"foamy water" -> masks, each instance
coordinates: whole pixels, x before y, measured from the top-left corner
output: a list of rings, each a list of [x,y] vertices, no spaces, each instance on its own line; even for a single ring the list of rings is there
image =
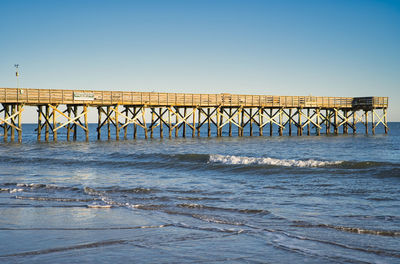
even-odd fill
[[[228,155],[222,155],[214,154],[210,155],[209,162],[214,163],[212,162],[218,163],[238,165],[250,165],[254,164],[263,165],[281,166],[292,167],[321,167],[325,166],[341,164],[343,161],[329,161],[307,160],[280,159],[266,157],[264,158],[238,156]]]

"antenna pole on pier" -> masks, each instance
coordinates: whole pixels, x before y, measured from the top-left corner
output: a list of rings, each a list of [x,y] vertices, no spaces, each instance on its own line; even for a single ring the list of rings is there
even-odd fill
[[[14,66],[16,69],[16,77],[17,89],[19,89],[19,77],[18,79],[19,75],[19,64],[14,64]]]

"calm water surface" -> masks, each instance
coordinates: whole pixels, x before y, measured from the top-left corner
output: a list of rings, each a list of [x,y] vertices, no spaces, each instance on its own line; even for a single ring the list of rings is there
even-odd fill
[[[193,138],[111,141],[98,141],[80,142],[36,143],[32,125],[24,125],[24,143],[0,143],[0,263],[95,263],[99,262],[130,263],[314,263],[400,263],[400,123],[390,123],[390,134],[365,135],[313,136]]]

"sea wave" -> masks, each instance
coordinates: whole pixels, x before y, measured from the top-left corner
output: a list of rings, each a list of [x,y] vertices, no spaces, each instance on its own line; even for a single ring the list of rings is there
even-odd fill
[[[320,161],[311,159],[307,160],[278,159],[274,158],[266,157],[261,158],[253,157],[238,156],[228,155],[224,155],[212,154],[209,158],[209,163],[220,163],[232,165],[253,165],[251,164],[262,165],[282,166],[289,167],[322,167],[332,165],[336,165],[341,163],[344,161]]]
[[[0,163],[26,164],[51,165],[66,166],[69,168],[78,168],[82,166],[94,168],[108,168],[157,169],[188,170],[226,170],[227,168],[236,170],[245,171],[252,166],[262,166],[304,168],[311,168],[326,167],[339,169],[344,171],[351,170],[362,170],[367,172],[372,175],[379,177],[398,177],[400,171],[398,163],[378,161],[367,161],[345,160],[334,161],[313,159],[294,159],[266,157],[258,157],[197,153],[166,154],[162,153],[138,153],[121,156],[114,153],[106,158],[94,158],[89,160],[70,158],[63,159],[52,157],[42,157],[38,158],[24,157],[16,157],[12,159],[5,157],[0,157]],[[45,188],[47,189],[58,188],[49,184],[21,184],[16,187],[36,189]],[[125,192],[134,192],[143,193],[147,191],[152,192],[158,190],[150,190],[132,189]],[[234,167],[228,165],[247,165]],[[267,172],[263,168],[262,173]]]
[[[298,227],[313,228],[323,228],[334,229],[340,231],[352,233],[363,234],[382,236],[389,236],[396,237],[400,236],[400,230],[387,230],[369,229],[360,227],[356,227],[340,226],[328,224],[313,224],[299,221],[299,222],[294,224],[294,226]]]
[[[225,208],[219,207],[209,206],[198,204],[193,203],[189,204],[183,203],[181,204],[177,204],[177,207],[189,209],[196,209],[213,211],[217,211],[236,212],[246,214],[270,214],[270,212],[266,210],[256,209],[249,209],[229,208]]]

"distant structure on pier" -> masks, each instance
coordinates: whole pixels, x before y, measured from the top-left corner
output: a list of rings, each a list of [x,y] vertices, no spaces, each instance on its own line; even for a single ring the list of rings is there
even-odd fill
[[[357,123],[363,123],[367,134],[370,122],[373,135],[378,124],[384,126],[384,132],[388,133],[387,117],[388,97],[331,97],[297,96],[242,95],[225,93],[221,94],[203,94],[103,91],[40,89],[16,88],[0,88],[0,101],[4,118],[0,118],[0,125],[4,130],[4,140],[8,141],[9,135],[11,141],[15,141],[15,132],[18,132],[18,141],[22,141],[22,131],[21,116],[25,106],[32,106],[37,107],[37,139],[42,141],[42,133],[44,129],[44,139],[48,142],[50,133],[56,141],[59,129],[66,129],[67,140],[77,139],[77,129],[82,129],[89,141],[89,130],[87,114],[90,108],[96,108],[98,113],[97,138],[101,140],[101,132],[103,127],[107,127],[107,138],[111,138],[111,126],[115,128],[117,141],[123,129],[126,140],[128,127],[133,126],[133,138],[136,138],[138,129],[142,129],[146,138],[153,137],[155,128],[159,127],[160,138],[166,136],[164,128],[168,129],[168,137],[178,137],[181,128],[182,136],[186,136],[186,128],[190,128],[192,137],[200,134],[200,129],[206,125],[209,137],[213,125],[216,129],[216,136],[222,136],[222,127],[229,126],[228,135],[232,137],[232,126],[237,126],[238,136],[243,136],[244,129],[248,126],[251,137],[257,129],[258,135],[263,136],[264,128],[269,127],[269,134],[273,136],[273,130],[276,126],[279,135],[283,135],[283,130],[288,130],[289,135],[292,135],[292,127],[297,130],[297,135],[301,136],[305,131],[309,136],[311,132],[311,125],[316,135],[320,135],[322,130],[327,134],[331,133],[338,134],[341,127],[343,134],[347,134],[350,127],[355,134]],[[145,119],[150,116],[150,120]]]

